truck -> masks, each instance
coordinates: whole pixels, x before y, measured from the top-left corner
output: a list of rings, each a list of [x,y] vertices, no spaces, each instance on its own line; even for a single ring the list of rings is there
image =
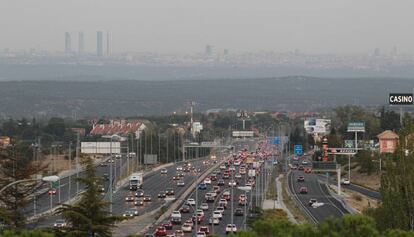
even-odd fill
[[[134,173],[130,176],[129,181],[129,189],[132,191],[139,189],[141,189],[143,184],[143,173],[141,172],[137,173]]]

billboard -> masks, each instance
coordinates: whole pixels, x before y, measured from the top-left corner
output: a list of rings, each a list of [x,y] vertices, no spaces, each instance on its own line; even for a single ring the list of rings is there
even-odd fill
[[[157,155],[155,154],[144,154],[144,164],[152,165],[153,164],[157,164]]]
[[[86,154],[109,154],[111,153],[116,154],[120,154],[121,152],[121,147],[120,142],[110,142],[81,142],[81,153]]]
[[[365,132],[365,122],[349,122],[347,129],[347,132]]]
[[[252,131],[233,131],[232,134],[233,137],[252,137],[254,136],[254,132]]]
[[[389,104],[392,105],[413,105],[413,93],[390,93],[389,96]]]
[[[325,134],[329,133],[331,125],[331,120],[329,119],[321,119],[311,118],[304,121],[304,127],[307,133],[314,134],[312,133]]]

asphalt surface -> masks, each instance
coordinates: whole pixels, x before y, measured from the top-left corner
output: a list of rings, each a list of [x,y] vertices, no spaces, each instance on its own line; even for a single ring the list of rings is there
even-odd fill
[[[340,217],[344,215],[349,213],[338,200],[331,196],[326,186],[322,183],[318,181],[319,178],[317,174],[311,173],[306,173],[303,171],[295,170],[291,170],[288,176],[288,184],[290,191],[294,196],[295,202],[302,207],[307,215],[311,218],[313,222],[318,223],[330,217]],[[323,203],[323,205],[319,207],[315,208],[309,206],[309,200],[313,198],[316,199],[318,203]],[[300,194],[298,190],[302,187],[308,187],[308,194]],[[305,180],[304,182],[298,182],[297,179],[300,176],[304,176]],[[311,167],[310,163],[304,167]]]
[[[231,188],[228,183],[231,179],[224,179],[225,185],[220,187],[220,192],[217,196],[214,203],[208,202],[209,209],[204,212],[204,220],[199,224],[197,224],[197,231],[202,226],[208,226],[210,234],[215,234],[221,236],[226,236],[225,229],[226,225],[232,223],[232,216],[233,218],[233,222],[237,227],[238,231],[242,229],[244,225],[245,216],[235,216],[233,211],[237,208],[242,208],[243,212],[245,211],[245,206],[239,206],[238,204],[239,196],[246,193],[240,190],[235,187]],[[203,203],[205,203],[205,194],[211,191],[213,186],[217,186],[217,181],[212,181],[212,185],[207,185],[207,190],[202,190],[198,189],[193,191],[191,195],[186,199],[191,198],[196,200],[197,205],[191,207],[190,213],[182,213],[182,224],[178,225],[179,224],[173,225],[173,230],[168,230],[168,234],[172,234],[176,230],[181,228],[185,221],[191,219],[192,216],[197,208]],[[209,225],[209,219],[212,215],[212,213],[218,205],[218,203],[224,191],[228,191],[232,194],[233,198],[228,202],[227,207],[223,213],[223,217],[219,225]],[[236,147],[243,148],[247,148],[251,151],[255,151],[255,142],[251,141],[242,142]],[[255,196],[256,191],[254,188],[251,193],[247,193],[247,200],[250,205],[246,207],[247,212],[250,207],[255,204]],[[234,179],[239,182],[238,186],[245,186],[245,181],[247,174],[238,179]],[[192,233],[186,233],[185,236],[195,236],[196,225],[194,224]],[[256,182],[256,187],[262,186],[262,179],[258,178]],[[154,234],[156,226],[148,230],[147,234]],[[235,174],[239,172],[239,167],[236,165],[236,172],[232,173]],[[222,175],[218,175],[217,180],[221,179]]]

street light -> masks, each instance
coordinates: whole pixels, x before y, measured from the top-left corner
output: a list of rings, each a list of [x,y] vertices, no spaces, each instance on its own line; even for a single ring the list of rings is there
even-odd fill
[[[249,193],[252,189],[252,187],[250,186],[241,186],[243,187],[238,187],[238,189],[245,192],[245,194],[246,200],[247,198],[247,193]],[[244,209],[244,230],[248,229],[246,227],[247,208],[247,200],[246,201],[244,207],[245,211]]]
[[[28,179],[18,180],[11,183],[3,187],[0,191],[0,193],[4,191],[6,189],[13,185],[15,185],[19,183],[27,182],[38,181],[51,182],[55,182],[61,179],[59,178],[61,177],[54,175],[52,176],[47,176],[40,178],[32,179]]]

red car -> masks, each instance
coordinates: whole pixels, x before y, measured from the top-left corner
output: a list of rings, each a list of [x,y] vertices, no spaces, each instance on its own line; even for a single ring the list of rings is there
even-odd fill
[[[299,191],[301,194],[307,194],[308,192],[308,191],[307,187],[301,187]]]
[[[158,236],[165,236],[167,235],[167,231],[165,227],[164,226],[161,226],[157,227],[157,228],[155,232],[155,235]]]
[[[305,180],[306,179],[302,176],[300,176],[297,178],[297,182],[304,182]]]
[[[209,227],[207,226],[200,226],[199,231],[200,232],[205,232],[208,236],[209,232]]]
[[[49,188],[48,194],[51,195],[55,195],[57,192],[58,191],[54,188],[50,189]]]
[[[305,168],[304,171],[306,173],[311,173],[311,169],[309,168]]]

